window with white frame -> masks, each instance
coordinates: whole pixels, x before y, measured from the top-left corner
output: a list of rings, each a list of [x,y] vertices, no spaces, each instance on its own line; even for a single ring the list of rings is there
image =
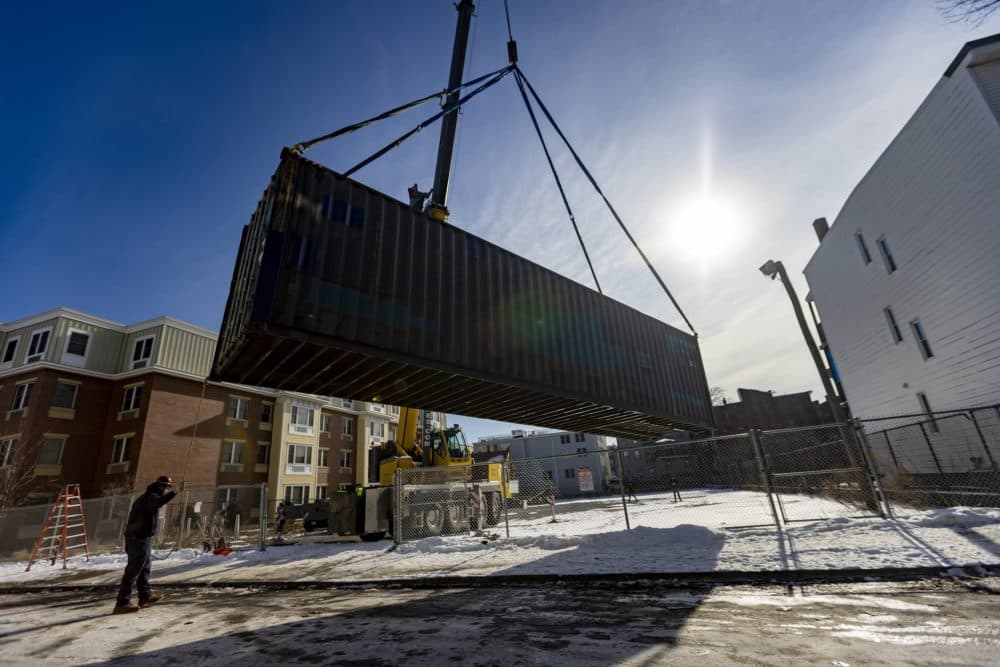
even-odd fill
[[[29,347],[27,352],[26,363],[30,363],[41,360],[44,356],[47,350],[52,331],[50,327],[33,333],[30,340]]]
[[[566,468],[564,471],[564,477],[567,479],[574,479],[576,476],[576,469],[572,468]]]
[[[929,424],[931,431],[936,433],[940,431],[939,427],[926,395],[922,392],[918,392],[917,397],[923,411],[929,418]]]
[[[392,405],[394,406],[389,406],[389,414],[392,416],[398,417],[400,413],[400,406],[396,406]]]
[[[28,406],[32,389],[33,383],[29,382],[16,385],[11,407],[12,411],[22,410]]]
[[[291,405],[291,416],[289,428],[290,432],[295,433],[312,435],[315,415],[315,408],[299,405]]]
[[[52,407],[70,409],[74,409],[78,388],[78,384],[60,380],[57,384],[53,399]]]
[[[134,345],[131,363],[131,369],[138,369],[148,367],[151,362],[153,343],[154,345],[154,336],[146,336],[136,340]]]
[[[350,469],[352,466],[352,452],[349,450],[340,450],[340,468],[345,469]]]
[[[344,417],[342,420],[342,430],[341,432],[343,436],[348,437],[353,436],[353,422],[350,418]]]
[[[369,425],[371,436],[374,438],[384,439],[386,432],[386,422],[375,420],[370,420]]]
[[[885,307],[883,310],[893,341],[898,344],[898,343],[902,342],[903,338],[895,317],[891,307]]]
[[[891,274],[897,270],[897,266],[889,247],[888,243],[884,235],[877,240],[877,243],[885,265],[887,273]]]
[[[43,440],[38,452],[37,463],[41,465],[61,465],[65,441],[65,437],[49,436],[45,436]]]
[[[307,485],[286,485],[284,488],[284,498],[286,503],[291,503],[296,505],[308,503],[310,494],[310,487]]]
[[[331,429],[331,416],[326,414],[320,414],[320,432],[329,434]]]
[[[18,439],[15,437],[0,440],[0,467],[11,465],[13,462],[14,455],[18,445]]]
[[[142,385],[135,385],[126,387],[123,395],[122,412],[127,412],[139,409],[142,393]]]
[[[111,464],[122,463],[129,461],[129,457],[133,436],[119,436],[114,439],[114,441]]]
[[[922,357],[925,361],[935,356],[934,355],[922,325],[918,319],[913,319],[910,324],[912,331]]]
[[[261,403],[260,424],[272,424],[273,405],[270,403]]]
[[[855,238],[864,264],[867,265],[871,263],[872,259],[861,231],[857,231],[855,234]]]
[[[291,444],[288,449],[287,464],[303,464],[307,465],[311,464],[311,455],[312,447],[307,445]]]
[[[389,434],[389,440],[396,440],[398,432],[397,426],[394,424],[389,424],[388,430]]]
[[[10,368],[13,364],[13,363],[20,337],[12,337],[6,341],[5,345],[4,345],[2,357],[0,357],[0,369]]]
[[[576,449],[576,453],[580,456],[586,455],[588,450],[584,447],[579,447],[577,448]]]
[[[571,441],[570,436],[569,434],[562,434],[564,435],[560,435],[560,444],[566,444],[570,442]]]
[[[318,458],[317,463],[318,467],[328,467],[329,453],[329,449],[318,449]]]
[[[585,434],[581,433],[575,433],[574,436],[575,442],[585,442],[586,437]]]
[[[328,493],[328,489],[327,485],[318,485],[316,488],[316,493],[315,500],[317,501],[326,500]]]
[[[341,405],[343,408],[352,409],[354,408],[354,404],[353,400],[347,399],[341,399]]]
[[[264,442],[258,442],[256,449],[256,457],[255,461],[257,465],[267,465],[269,461],[270,443]]]
[[[62,360],[64,364],[80,367],[85,365],[87,357],[91,335],[86,332],[70,329],[67,337],[66,344]]]
[[[222,463],[227,464],[243,464],[243,459],[244,444],[242,441],[228,440],[223,442],[222,453]]]
[[[245,421],[247,420],[249,405],[249,399],[240,397],[230,397],[229,412],[229,417],[234,420]]]

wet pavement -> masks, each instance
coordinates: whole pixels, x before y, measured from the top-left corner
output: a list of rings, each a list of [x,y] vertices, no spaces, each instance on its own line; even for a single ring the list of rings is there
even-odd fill
[[[996,578],[792,586],[693,586],[682,588],[648,582],[429,589],[371,588],[366,590],[196,589],[160,589],[168,595],[164,602],[131,615],[109,616],[113,601],[104,595],[76,592],[19,593],[0,596],[0,664],[37,664],[223,664],[442,665],[642,665],[675,664],[722,665],[979,665],[1000,664],[1000,581]]]

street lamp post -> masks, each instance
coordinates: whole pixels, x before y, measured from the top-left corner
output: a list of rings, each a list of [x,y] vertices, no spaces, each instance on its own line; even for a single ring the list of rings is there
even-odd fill
[[[811,332],[808,328],[804,314],[796,294],[781,261],[769,260],[759,268],[761,272],[772,279],[780,278],[792,303],[802,333],[821,379],[826,396],[827,401],[830,406],[835,421],[840,424],[847,424],[847,418],[831,382],[830,376],[822,361],[821,357]]]

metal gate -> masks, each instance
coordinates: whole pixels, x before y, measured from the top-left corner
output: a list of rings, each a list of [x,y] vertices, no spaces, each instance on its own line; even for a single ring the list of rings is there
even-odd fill
[[[786,523],[837,518],[859,518],[884,516],[876,481],[859,437],[851,425],[830,425],[763,431],[758,434],[772,491],[782,518]]]

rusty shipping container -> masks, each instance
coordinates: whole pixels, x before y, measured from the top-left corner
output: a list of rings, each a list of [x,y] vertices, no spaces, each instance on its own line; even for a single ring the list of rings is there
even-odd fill
[[[402,203],[285,149],[278,168],[243,234],[213,368],[212,379],[362,400],[370,400],[566,430],[642,438],[659,435],[669,428],[701,429],[711,425],[711,410],[705,375],[696,338],[447,223],[433,220]]]

